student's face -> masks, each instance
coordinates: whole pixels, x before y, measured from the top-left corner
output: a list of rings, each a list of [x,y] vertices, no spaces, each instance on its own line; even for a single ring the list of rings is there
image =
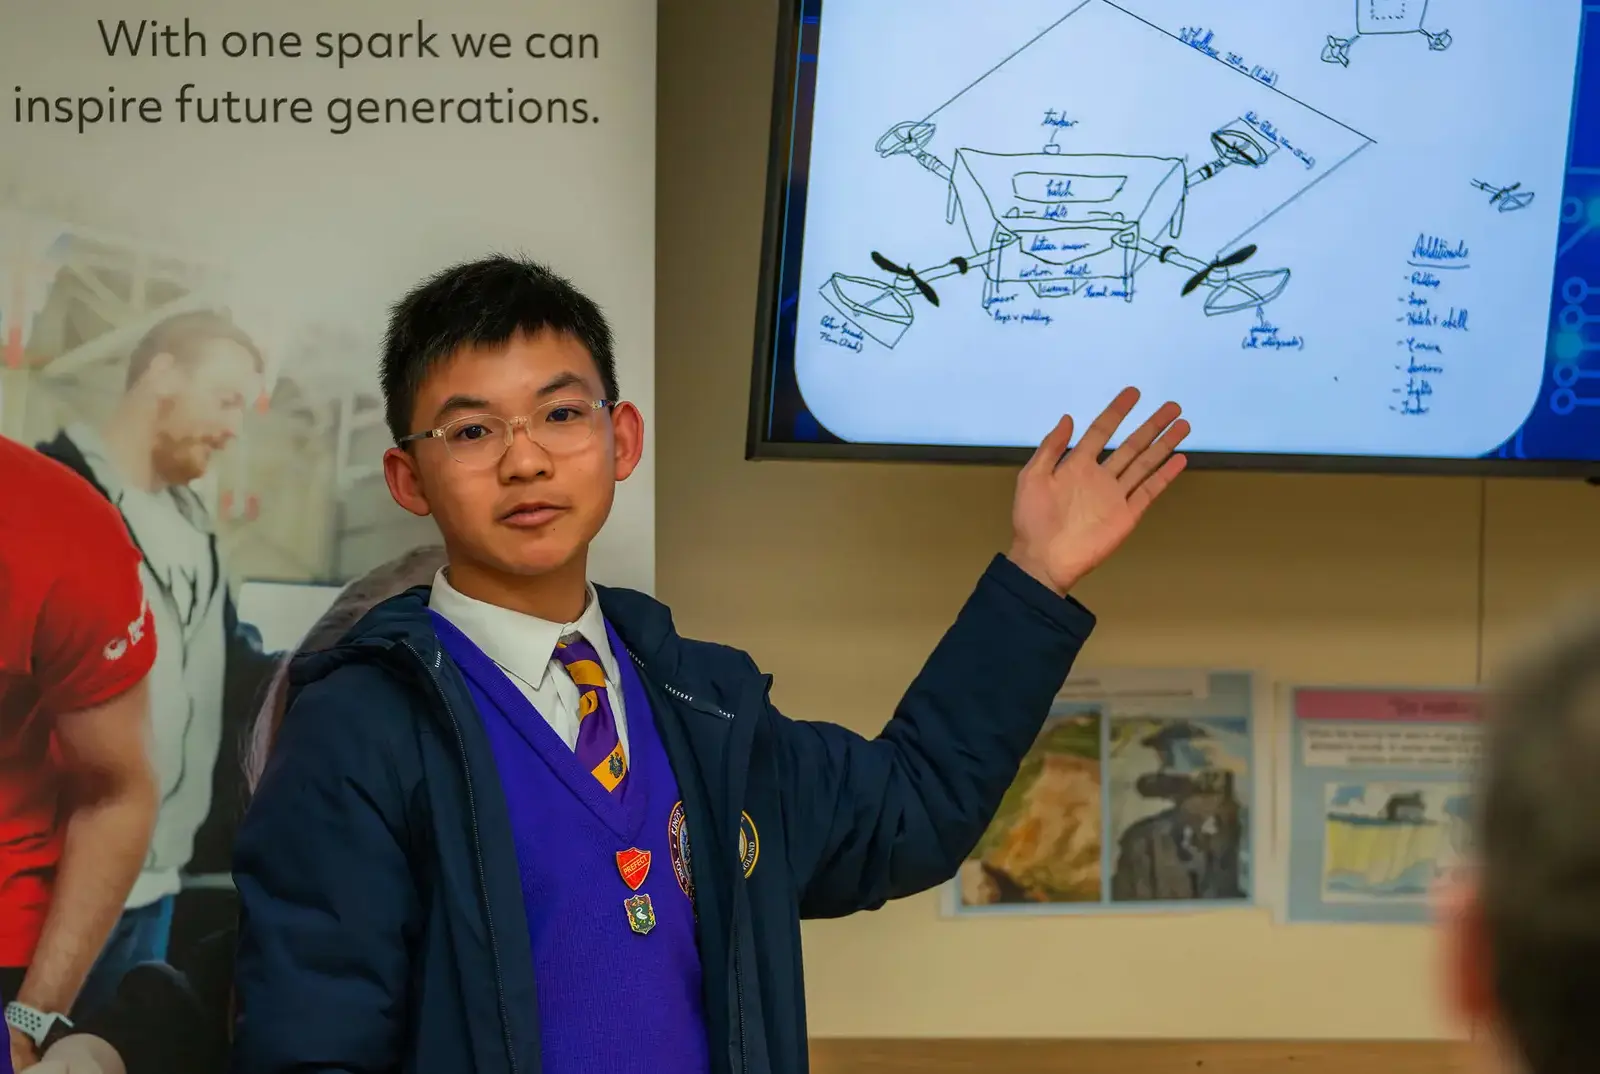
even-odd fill
[[[451,436],[424,440],[385,453],[385,469],[393,498],[411,513],[434,517],[453,560],[462,558],[507,576],[535,576],[586,563],[587,548],[610,514],[616,482],[627,479],[639,462],[643,444],[642,416],[630,403],[589,413],[582,405],[605,397],[597,368],[587,348],[571,336],[546,332],[534,337],[519,337],[505,347],[462,351],[435,368],[422,384],[412,413],[411,433],[453,424]],[[485,445],[501,427],[471,421],[484,416],[506,420],[532,416],[533,420],[513,428],[512,443],[496,461]],[[572,435],[573,421],[588,422],[588,436]]]
[[[156,473],[168,484],[185,485],[206,475],[215,453],[225,449],[240,433],[247,403],[260,391],[260,377],[253,354],[232,340],[219,339],[198,344],[189,361],[182,364],[167,355],[159,356],[148,375],[157,387],[158,404],[152,460]]]

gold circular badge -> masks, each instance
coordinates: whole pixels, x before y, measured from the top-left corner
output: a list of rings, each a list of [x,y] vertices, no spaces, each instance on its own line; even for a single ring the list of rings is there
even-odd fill
[[[755,825],[748,812],[742,812],[739,834],[739,857],[746,878],[750,877],[757,863],[759,855],[759,836]]]

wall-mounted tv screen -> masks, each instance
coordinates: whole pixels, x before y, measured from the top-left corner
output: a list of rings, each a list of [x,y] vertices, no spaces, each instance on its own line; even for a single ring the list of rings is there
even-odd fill
[[[969,460],[1022,458],[1065,412],[1085,422],[1130,383],[1144,394],[1127,430],[1167,398],[1182,403],[1191,422],[1190,457],[1199,467],[1596,475],[1600,470],[1600,9],[1581,0],[1115,0],[790,0],[780,41],[763,285],[749,439],[749,455]]]

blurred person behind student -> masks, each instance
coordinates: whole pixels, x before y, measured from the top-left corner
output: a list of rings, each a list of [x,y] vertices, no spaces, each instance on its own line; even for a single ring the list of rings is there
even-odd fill
[[[121,980],[115,995],[51,1048],[29,1074],[219,1074],[227,1069],[231,1036],[233,960],[237,931],[230,927],[209,935],[197,945],[195,961],[183,973],[164,963],[152,962],[133,967]],[[348,584],[306,635],[294,653],[284,655],[255,720],[250,747],[243,764],[243,783],[253,790],[284,713],[284,696],[293,660],[334,646],[375,604],[418,585],[427,585],[446,561],[443,547],[423,546],[396,557]]]
[[[1600,991],[1600,617],[1571,620],[1513,666],[1486,695],[1482,767],[1478,780],[1472,866],[1449,888],[1445,901],[1447,999],[1496,1066],[1524,1074],[1590,1074],[1600,1063],[1593,1022]]]
[[[148,675],[157,656],[157,638],[139,578],[139,556],[116,512],[80,476],[26,446],[0,437],[0,718],[0,989],[8,1031],[10,1064],[22,1069],[71,1025],[67,1017],[140,871],[157,812],[157,784],[148,749]]]
[[[136,963],[167,958],[175,904],[186,868],[194,872],[197,835],[218,802],[229,844],[233,818],[239,811],[237,743],[227,732],[227,714],[247,723],[275,661],[262,651],[256,631],[238,621],[213,520],[201,496],[191,486],[207,475],[217,456],[239,436],[246,407],[259,393],[265,360],[252,339],[221,312],[195,311],[172,315],[151,327],[130,354],[124,389],[111,416],[98,427],[75,422],[39,449],[82,475],[116,508],[140,552],[142,580],[162,643],[150,677],[151,721],[161,795],[155,835],[123,913],[85,986],[74,1014],[82,1018],[109,997],[123,974]],[[197,871],[227,873],[231,847],[223,846],[215,864]]]

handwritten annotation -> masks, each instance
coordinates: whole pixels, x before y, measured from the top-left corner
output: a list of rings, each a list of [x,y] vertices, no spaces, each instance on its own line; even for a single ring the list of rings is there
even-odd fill
[[[1445,344],[1452,334],[1469,331],[1469,310],[1449,302],[1448,290],[1460,277],[1451,273],[1469,268],[1469,247],[1463,240],[1452,241],[1437,235],[1419,233],[1408,254],[1403,294],[1396,299],[1402,309],[1395,319],[1403,332],[1395,341],[1403,356],[1394,366],[1401,376],[1399,385],[1391,391],[1399,398],[1390,408],[1405,416],[1422,416],[1431,412],[1436,379],[1444,373]]]
[[[1220,50],[1214,45],[1215,35],[1211,29],[1203,27],[1184,27],[1178,36],[1183,43],[1246,74],[1268,86],[1276,86],[1279,77],[1277,72],[1257,64],[1250,64],[1237,53]]]
[[[831,315],[826,315],[821,318],[820,337],[822,341],[855,352],[862,352],[864,345],[864,333],[850,324]]]
[[[1305,339],[1299,335],[1283,333],[1279,327],[1267,320],[1263,307],[1256,307],[1257,323],[1251,326],[1241,343],[1241,349],[1296,350],[1305,350]]]
[[[1270,121],[1259,116],[1253,111],[1244,113],[1244,121],[1275,145],[1289,152],[1302,162],[1308,170],[1314,168],[1316,162],[1314,157],[1295,145]]]
[[[1053,318],[1036,307],[1029,310],[1022,310],[1015,305],[1018,296],[1014,294],[999,295],[993,294],[985,297],[983,301],[983,307],[993,321],[998,324],[1042,327],[1053,323]],[[1041,295],[1046,293],[1040,290]]]
[[[1469,248],[1464,241],[1450,242],[1438,236],[1420,233],[1412,249],[1411,264],[1426,268],[1441,267],[1455,269],[1465,268],[1468,264]]]

